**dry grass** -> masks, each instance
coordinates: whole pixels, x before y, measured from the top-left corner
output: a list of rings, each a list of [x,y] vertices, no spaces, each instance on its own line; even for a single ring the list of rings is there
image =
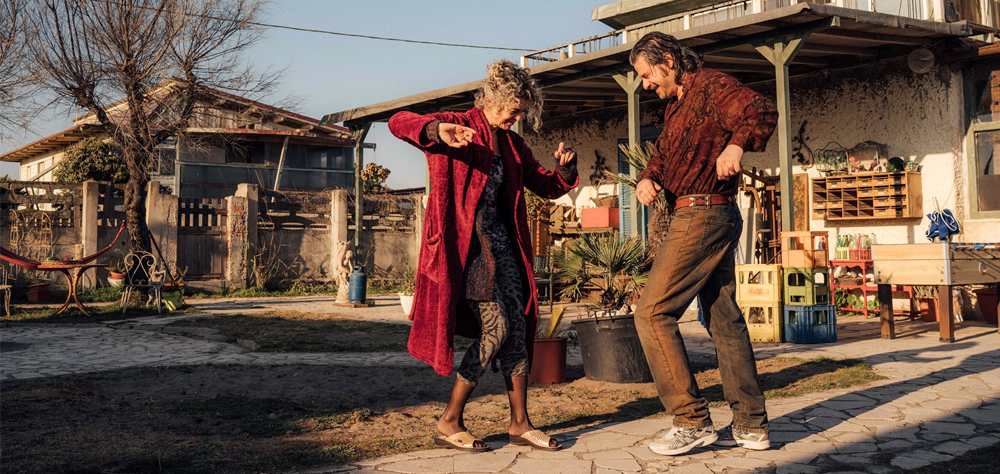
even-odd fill
[[[431,436],[450,389],[451,379],[434,375],[429,368],[378,368],[307,366],[194,366],[167,368],[131,369],[83,376],[4,382],[0,409],[8,421],[0,425],[0,445],[6,472],[240,473],[286,471],[432,448]],[[566,384],[529,388],[529,407],[534,424],[552,434],[663,414],[652,384],[611,384],[584,379],[581,367],[570,367]],[[805,384],[803,391],[861,383],[876,377],[859,377],[857,372],[871,369],[854,361],[779,359],[761,361],[760,372],[776,392],[786,394],[807,379],[825,382]],[[471,431],[489,441],[505,441],[509,412],[506,394],[500,377],[490,373],[473,395],[465,417]],[[702,366],[698,376],[708,399],[719,403],[722,394],[717,370]]]

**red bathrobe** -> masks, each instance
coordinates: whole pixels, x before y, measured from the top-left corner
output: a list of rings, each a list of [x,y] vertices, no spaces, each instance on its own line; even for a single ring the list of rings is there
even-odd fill
[[[479,332],[478,321],[468,308],[458,306],[461,285],[468,256],[478,202],[485,185],[491,162],[492,134],[482,109],[474,108],[464,113],[442,113],[423,115],[400,111],[390,119],[388,126],[393,135],[425,151],[431,183],[431,192],[428,198],[417,272],[415,295],[410,317],[413,322],[407,347],[412,356],[429,364],[441,375],[451,375],[454,363],[453,334],[476,338]],[[534,336],[537,326],[537,298],[532,268],[532,255],[525,200],[523,194],[525,187],[545,198],[556,199],[578,185],[578,178],[571,184],[564,181],[556,172],[548,170],[537,161],[523,139],[515,133],[498,129],[499,153],[503,160],[504,184],[506,188],[507,208],[513,211],[519,253],[528,275],[523,274],[525,293],[526,343],[530,363]],[[431,141],[423,133],[426,125],[435,119],[476,129],[472,144],[458,149]]]

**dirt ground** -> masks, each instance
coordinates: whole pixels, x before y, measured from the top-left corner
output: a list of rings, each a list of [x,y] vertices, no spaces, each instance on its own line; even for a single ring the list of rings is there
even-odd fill
[[[440,376],[425,368],[357,368],[314,366],[195,366],[167,368],[133,369],[82,376],[4,382],[1,406],[4,422],[0,427],[3,473],[147,473],[160,472],[183,473],[276,472],[431,448],[436,420],[442,410],[453,379]],[[662,413],[652,384],[612,384],[584,379],[582,367],[569,367],[569,383],[529,388],[529,408],[534,424],[552,434],[609,422],[631,420]],[[490,441],[506,440],[509,407],[500,375],[490,373],[476,390],[466,412],[466,422],[471,432]],[[831,375],[852,370],[837,362],[773,359],[759,363],[768,390],[790,390],[812,377],[821,377],[829,387]],[[719,403],[722,397],[717,371],[704,367],[698,378],[708,398]]]

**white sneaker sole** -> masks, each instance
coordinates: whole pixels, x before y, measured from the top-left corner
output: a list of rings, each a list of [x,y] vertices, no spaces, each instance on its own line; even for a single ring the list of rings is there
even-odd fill
[[[737,440],[735,444],[747,449],[754,450],[766,450],[770,448],[770,444],[769,440],[761,441],[757,441]]]
[[[682,454],[688,452],[697,447],[704,447],[715,443],[718,439],[718,435],[714,433],[713,434],[688,445],[673,449],[669,449],[665,445],[659,444],[650,444],[648,447],[651,451],[657,454],[671,456]]]

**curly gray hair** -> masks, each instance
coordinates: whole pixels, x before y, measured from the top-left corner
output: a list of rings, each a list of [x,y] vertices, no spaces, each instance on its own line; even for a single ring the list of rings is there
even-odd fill
[[[522,119],[536,132],[540,131],[542,124],[541,115],[544,104],[541,88],[530,74],[526,68],[522,68],[507,60],[500,60],[487,65],[487,75],[475,97],[475,106],[483,109],[489,101],[495,106],[506,107],[516,104],[518,100],[524,99],[529,103]]]

